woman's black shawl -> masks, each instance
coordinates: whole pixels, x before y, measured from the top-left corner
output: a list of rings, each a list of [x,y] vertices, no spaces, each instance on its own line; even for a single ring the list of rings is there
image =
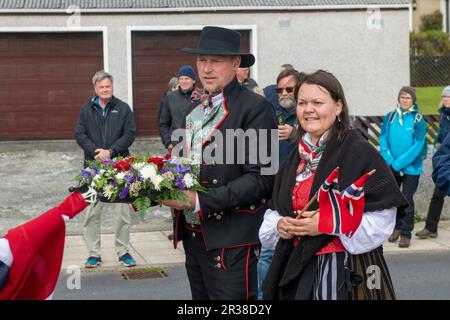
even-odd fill
[[[310,193],[309,200],[315,194],[328,176],[335,168],[339,166],[339,190],[341,191],[350,185],[363,175],[373,169],[377,170],[375,174],[367,179],[365,189],[365,203],[364,212],[377,211],[406,205],[406,201],[401,192],[390,170],[378,151],[365,140],[357,129],[347,131],[340,143],[334,136],[329,142],[320,160]],[[317,251],[332,240],[334,236],[326,235],[313,236],[304,236],[295,248],[291,240],[280,239],[276,248],[272,263],[266,276],[263,288],[264,299],[291,299],[295,297],[298,285],[300,281],[312,284],[312,279],[301,279],[307,277],[315,276],[309,272],[301,272],[306,269],[313,270],[308,266]],[[271,200],[268,203],[269,208],[278,211],[281,216],[293,216],[292,199],[292,191],[296,178],[296,170],[300,160],[297,147],[292,152],[276,176]],[[314,210],[318,208],[318,204],[316,200],[308,210]]]

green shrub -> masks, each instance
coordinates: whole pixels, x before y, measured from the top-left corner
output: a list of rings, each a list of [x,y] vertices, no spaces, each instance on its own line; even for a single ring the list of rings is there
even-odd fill
[[[435,31],[430,31],[415,33],[411,33],[410,39],[411,53],[415,56],[443,56],[450,55],[450,45],[449,34],[442,31]]]
[[[421,18],[422,24],[420,29],[423,32],[435,30],[442,30],[443,22],[443,14],[438,10],[437,10],[431,14],[427,15],[423,15]]]

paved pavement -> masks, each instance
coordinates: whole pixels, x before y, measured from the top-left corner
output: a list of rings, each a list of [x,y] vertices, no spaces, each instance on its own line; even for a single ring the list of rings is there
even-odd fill
[[[145,267],[152,266],[163,267],[180,264],[184,263],[185,256],[182,244],[175,250],[171,241],[168,240],[167,235],[172,231],[155,231],[151,232],[136,232],[130,234],[130,253],[137,262],[138,267]],[[65,270],[69,267],[82,265],[88,256],[88,252],[82,236],[77,235],[75,236],[67,236],[66,238],[62,269]],[[119,265],[117,256],[114,247],[114,234],[101,234],[102,251],[101,249],[102,264],[100,268],[96,268],[95,271],[111,271],[119,269],[128,269]],[[90,272],[95,270],[86,270]]]
[[[171,231],[154,231],[152,232],[135,232],[130,235],[131,254],[137,261],[139,267],[149,267],[147,266],[163,267],[184,264],[185,260],[184,252],[181,243],[175,251],[172,245],[172,241],[169,241],[167,236]],[[413,232],[413,237],[410,248],[399,248],[398,243],[391,243],[387,242],[383,245],[385,254],[406,254],[438,252],[450,252],[450,221],[441,221],[438,232],[439,234],[438,238],[422,240],[418,239],[414,236],[415,232],[423,228],[424,222],[417,223]],[[66,237],[65,249],[63,261],[63,270],[65,270],[70,266],[81,266],[87,257],[88,253],[82,236],[76,235],[70,235]],[[114,234],[102,234],[101,238],[102,248],[102,266],[94,271],[111,271],[123,269],[118,263],[114,248]]]
[[[450,220],[446,220],[439,223],[438,237],[434,239],[429,238],[424,240],[417,238],[415,235],[416,232],[423,229],[425,225],[425,222],[416,223],[412,234],[411,245],[409,248],[400,248],[398,245],[398,241],[395,243],[390,243],[386,241],[383,246],[384,248],[384,252],[390,254],[407,254],[420,253],[443,252],[450,252]]]

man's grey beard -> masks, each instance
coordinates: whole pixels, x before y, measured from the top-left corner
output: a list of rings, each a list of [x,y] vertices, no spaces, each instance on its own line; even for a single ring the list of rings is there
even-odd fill
[[[296,106],[296,102],[294,98],[288,97],[290,98],[279,98],[279,102],[280,106],[287,110],[289,112],[294,111],[294,110]]]

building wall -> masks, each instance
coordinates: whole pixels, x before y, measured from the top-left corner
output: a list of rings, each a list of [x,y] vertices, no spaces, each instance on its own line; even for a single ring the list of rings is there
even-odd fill
[[[416,33],[420,31],[421,23],[421,18],[423,15],[427,15],[441,9],[441,5],[440,0],[416,0],[416,8],[413,12],[413,29]]]
[[[280,65],[284,63],[291,63],[299,70],[309,72],[319,68],[327,70],[335,74],[342,83],[350,106],[351,113],[355,115],[382,115],[393,108],[398,90],[401,86],[409,83],[409,15],[407,10],[371,12],[363,11],[315,12],[219,13],[215,14],[197,13],[173,14],[119,14],[101,15],[85,14],[80,17],[81,27],[105,27],[107,38],[107,69],[115,76],[115,95],[129,102],[132,97],[128,58],[129,37],[127,27],[181,28],[199,28],[203,25],[237,25],[252,28],[251,45],[257,58],[257,64],[252,71],[261,86],[269,85],[275,81]],[[0,30],[13,30],[19,27],[38,27],[65,28],[71,21],[68,15],[55,14],[45,15],[0,15]],[[367,27],[373,20],[380,23]]]

